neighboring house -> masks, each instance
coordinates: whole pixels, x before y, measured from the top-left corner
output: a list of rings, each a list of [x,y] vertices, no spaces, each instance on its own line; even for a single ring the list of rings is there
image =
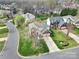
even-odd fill
[[[55,13],[60,14],[63,9],[63,8],[60,4],[54,8],[53,9],[53,13]]]
[[[18,14],[21,15],[23,14],[23,9],[19,8],[18,9]]]
[[[79,20],[77,20],[74,24],[78,29],[79,27]]]
[[[35,38],[39,39],[43,37],[42,36],[46,35],[50,35],[49,30],[48,32],[49,29],[46,23],[40,23],[36,22],[34,23],[30,23],[29,26],[29,31],[30,35],[31,35]]]
[[[61,16],[57,17],[51,17],[50,20],[50,26],[54,26],[54,24],[58,24],[59,27],[61,27],[65,22],[63,18],[64,17],[59,17]]]
[[[77,4],[77,8],[79,8],[79,4]]]
[[[76,20],[74,16],[69,15],[67,16],[63,16],[64,21],[68,23],[71,22],[73,24],[75,21]]]
[[[64,1],[62,6],[66,8],[77,8],[77,5],[74,0],[67,0],[65,1]]]
[[[35,16],[34,15],[30,13],[27,13],[22,15],[24,18],[25,16],[26,21],[25,19],[25,23],[34,21],[35,20]]]
[[[12,14],[10,10],[0,10],[0,16],[6,16],[10,18],[11,16],[12,18]]]
[[[62,10],[63,9],[56,8],[54,10],[53,8],[53,13],[55,13],[60,14]]]
[[[3,15],[3,13],[7,14],[9,17],[13,17],[14,16],[14,12],[17,6],[16,7],[15,3],[10,3],[12,4],[0,4],[0,15]]]
[[[10,5],[3,4],[5,5],[0,5],[1,9],[11,10],[10,9]]]
[[[72,23],[72,25],[75,20],[73,19],[74,17],[69,16],[65,16],[63,17],[59,16],[57,17],[52,17],[48,19],[50,19],[50,23],[49,21],[47,21],[48,24],[49,22],[51,27],[51,24],[53,28],[54,24],[58,24],[58,27],[67,26],[67,23]]]

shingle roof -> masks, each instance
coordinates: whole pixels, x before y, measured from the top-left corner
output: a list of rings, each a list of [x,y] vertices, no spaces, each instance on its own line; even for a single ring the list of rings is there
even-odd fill
[[[38,31],[43,32],[46,30],[47,30],[48,27],[46,23],[40,24],[42,25],[35,23],[31,23],[30,26],[32,28],[36,28]]]
[[[52,24],[56,22],[59,22],[59,26],[63,25],[65,22],[63,18],[64,17],[57,16],[59,17],[52,17],[51,16],[50,21]]]

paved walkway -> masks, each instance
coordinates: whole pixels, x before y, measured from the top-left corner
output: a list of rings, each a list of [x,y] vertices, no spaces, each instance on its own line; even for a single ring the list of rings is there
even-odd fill
[[[79,37],[72,33],[69,33],[69,37],[70,37],[76,41],[78,44],[79,42]],[[67,29],[63,30],[62,30],[66,35],[67,33]]]
[[[0,38],[0,41],[7,41],[7,37],[3,37],[5,38]]]
[[[54,42],[51,37],[44,37],[44,41],[45,41],[49,49],[49,52],[54,52],[59,51],[59,49]]]

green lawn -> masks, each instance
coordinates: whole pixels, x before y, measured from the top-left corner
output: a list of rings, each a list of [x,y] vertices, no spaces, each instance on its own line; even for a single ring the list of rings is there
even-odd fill
[[[38,15],[35,17],[39,20],[46,20],[48,17],[48,15],[44,15],[46,14],[42,15]]]
[[[54,29],[50,30],[51,32],[51,36],[54,41],[58,47],[58,48],[62,49],[74,47],[79,45],[78,43],[77,43],[72,39],[68,37],[66,37],[66,35],[60,31],[58,30],[52,30]],[[69,45],[66,46],[61,44],[60,42],[64,42],[65,45],[67,43]]]
[[[8,34],[8,29],[6,28],[2,28],[4,29],[0,29],[0,38],[3,38],[7,36]],[[0,52],[1,52],[4,46],[5,41],[1,42],[0,43]]]
[[[48,48],[45,42],[43,42],[45,41],[41,39],[40,42],[39,46],[37,47],[39,48],[33,48],[32,45],[33,45],[32,40],[34,38],[29,37],[27,33],[28,32],[28,28],[20,27],[22,28],[18,28],[20,35],[19,48],[18,50],[21,55],[25,56],[38,55],[40,53],[44,53],[49,52]]]
[[[71,31],[78,36],[79,36],[79,28],[76,28],[76,27]]]
[[[2,28],[4,29],[0,29],[0,38],[6,37],[8,34],[8,28]]]
[[[0,22],[0,27],[7,26],[5,24],[1,23]]]
[[[0,20],[1,19],[7,18],[7,16],[0,16]]]
[[[1,52],[4,46],[5,41],[1,42],[0,43],[0,52]]]

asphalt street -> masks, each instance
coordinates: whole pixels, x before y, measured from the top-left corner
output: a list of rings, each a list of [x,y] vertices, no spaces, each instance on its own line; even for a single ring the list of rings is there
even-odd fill
[[[50,53],[44,55],[38,56],[34,56],[30,58],[23,58],[19,56],[18,56],[17,52],[17,48],[19,37],[19,33],[15,26],[12,24],[12,23],[8,22],[5,24],[8,26],[9,32],[8,39],[5,45],[5,48],[4,48],[2,53],[0,55],[0,59],[79,59],[79,47],[77,47],[72,49],[68,49],[60,52],[56,52]]]

